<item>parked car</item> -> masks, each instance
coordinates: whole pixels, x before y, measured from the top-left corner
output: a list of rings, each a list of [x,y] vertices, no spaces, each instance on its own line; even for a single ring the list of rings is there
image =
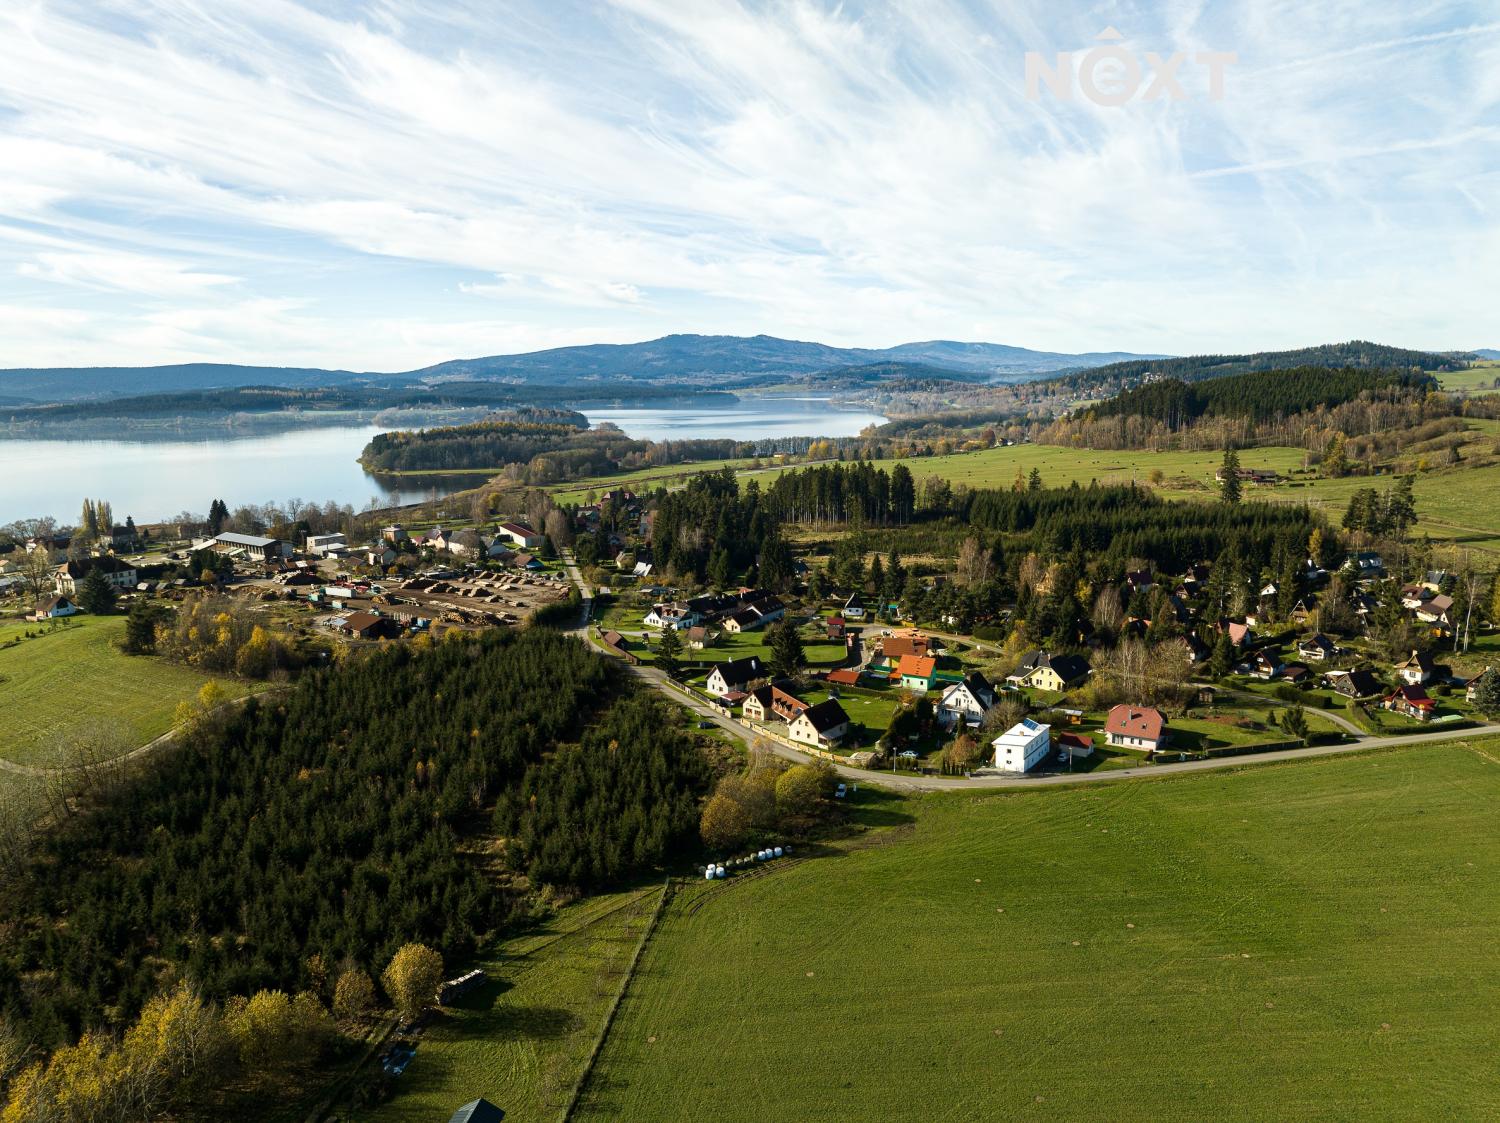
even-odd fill
[[[846,797],[847,793],[847,787],[845,783],[839,783],[836,787],[834,794],[836,798],[842,799]]]

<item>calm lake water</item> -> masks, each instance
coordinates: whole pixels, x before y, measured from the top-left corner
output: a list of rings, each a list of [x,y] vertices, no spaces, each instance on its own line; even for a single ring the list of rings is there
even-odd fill
[[[325,427],[266,436],[168,441],[0,439],[0,524],[23,518],[50,516],[67,525],[76,520],[83,497],[108,499],[118,520],[132,515],[139,522],[163,520],[184,512],[205,512],[213,498],[223,498],[230,506],[296,499],[348,503],[358,508],[416,502],[431,495],[430,481],[371,477],[356,460],[378,427]],[[873,413],[832,409],[824,399],[746,399],[732,406],[713,409],[605,409],[584,411],[592,423],[613,422],[631,436],[648,439],[727,438],[746,440],[792,436],[848,436],[885,419]],[[465,478],[448,479],[442,490],[466,485]]]

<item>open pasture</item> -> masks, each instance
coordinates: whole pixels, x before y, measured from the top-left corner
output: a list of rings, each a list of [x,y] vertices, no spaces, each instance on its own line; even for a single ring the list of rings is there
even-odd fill
[[[720,892],[693,884],[675,899],[642,961],[594,1073],[579,1117],[742,1120],[1155,1118],[1236,1120],[1478,1118],[1500,1113],[1493,1061],[1500,1039],[1495,1013],[1500,974],[1500,845],[1492,809],[1500,793],[1500,757],[1492,740],[1239,769],[1187,778],[996,796],[936,796],[907,801],[861,793],[885,834]]]

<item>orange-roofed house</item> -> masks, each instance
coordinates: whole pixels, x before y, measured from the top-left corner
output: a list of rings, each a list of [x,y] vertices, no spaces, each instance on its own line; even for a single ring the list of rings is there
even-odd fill
[[[933,689],[936,681],[937,660],[933,657],[909,654],[901,656],[897,669],[901,688],[925,692]]]

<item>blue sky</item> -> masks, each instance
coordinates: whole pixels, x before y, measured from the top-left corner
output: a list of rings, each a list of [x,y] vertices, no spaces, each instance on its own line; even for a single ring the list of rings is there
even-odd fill
[[[451,3],[434,0],[8,0],[0,19],[0,366],[212,360],[394,370],[457,357],[690,332],[778,335],[871,347],[929,338],[988,340],[1050,350],[1223,351],[1300,345],[1359,337],[1430,349],[1500,345],[1500,11],[1492,1],[1264,0],[1090,4],[1037,0],[868,0],[862,3],[634,0]],[[1108,106],[1026,90],[1025,57],[1114,45],[1136,58],[1186,53],[1175,74],[1185,95]],[[1210,99],[1198,51],[1234,52],[1220,100]]]

